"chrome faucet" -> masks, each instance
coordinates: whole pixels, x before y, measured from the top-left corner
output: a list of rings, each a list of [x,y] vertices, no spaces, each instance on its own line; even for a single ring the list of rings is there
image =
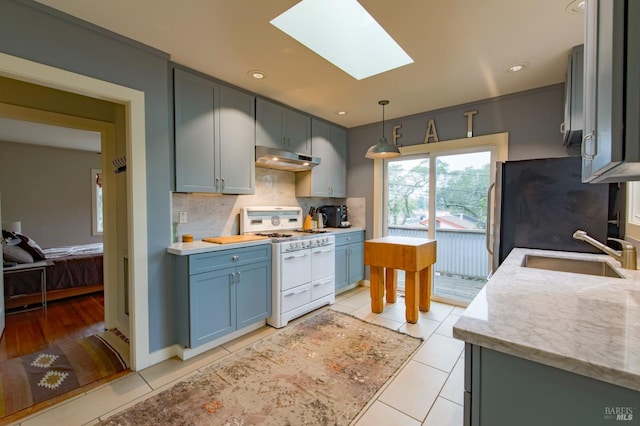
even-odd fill
[[[579,240],[583,241],[597,248],[615,259],[621,263],[622,268],[635,270],[637,267],[637,255],[635,246],[628,242],[627,241],[615,238],[608,238],[608,240],[616,241],[621,245],[622,249],[621,251],[614,250],[587,235],[586,231],[576,230],[573,235],[573,238]]]

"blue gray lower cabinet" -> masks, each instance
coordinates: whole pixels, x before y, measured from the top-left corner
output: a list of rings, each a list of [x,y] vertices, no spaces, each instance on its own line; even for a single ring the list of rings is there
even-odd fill
[[[465,349],[464,418],[464,426],[513,426],[567,425],[594,426],[619,424],[632,425],[640,425],[640,392],[619,386],[482,347],[466,343]]]
[[[186,319],[180,325],[180,344],[193,348],[265,319],[271,315],[271,244],[266,244],[245,248],[222,250],[186,256],[177,256],[176,279],[178,290],[177,294],[181,318]]]
[[[335,285],[336,293],[351,284],[364,278],[364,262],[363,258],[364,236],[364,231],[355,231],[351,232],[335,233]]]

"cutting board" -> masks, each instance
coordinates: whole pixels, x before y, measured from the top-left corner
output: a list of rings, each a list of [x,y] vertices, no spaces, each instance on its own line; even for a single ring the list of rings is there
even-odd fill
[[[248,242],[267,239],[269,238],[265,236],[251,235],[233,235],[231,236],[212,237],[202,238],[202,241],[218,244],[227,244]]]

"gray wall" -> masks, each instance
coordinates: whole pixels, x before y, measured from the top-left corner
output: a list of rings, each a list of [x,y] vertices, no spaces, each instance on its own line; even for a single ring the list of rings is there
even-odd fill
[[[148,232],[149,324],[150,351],[164,348],[176,342],[174,301],[172,284],[173,262],[166,250],[169,241],[171,164],[170,159],[171,144],[169,128],[170,113],[168,99],[168,55],[85,23],[30,0],[0,0],[0,51],[9,54],[139,90],[145,92],[147,185]]]
[[[177,342],[175,323],[178,319],[173,306],[173,259],[165,251],[170,240],[172,168],[172,149],[169,100],[168,55],[138,44],[65,15],[31,0],[0,0],[0,50],[5,53],[140,90],[145,93],[146,121],[147,190],[149,270],[149,297],[150,351],[156,351]],[[435,118],[441,140],[465,137],[466,122],[462,112],[472,109],[480,111],[475,119],[475,135],[508,131],[511,135],[511,159],[564,155],[558,130],[562,117],[562,86],[557,86],[538,91],[446,109],[388,121],[389,137],[391,125],[402,123],[404,136],[399,142],[406,145],[423,141],[427,118]],[[365,150],[380,138],[379,122],[349,130],[349,197],[365,197],[370,204],[372,198],[373,161],[364,159]],[[371,207],[367,205],[367,223],[371,224]],[[393,103],[387,108],[388,116],[393,116]]]
[[[564,84],[560,84],[510,95],[389,120],[385,120],[385,137],[390,141],[393,126],[402,125],[400,132],[402,136],[397,143],[406,146],[423,143],[429,119],[434,119],[440,141],[465,138],[467,130],[467,117],[462,113],[474,110],[478,111],[474,118],[473,135],[477,136],[505,132],[509,132],[509,160],[562,157],[568,155],[562,143],[562,137],[559,130],[563,118]],[[348,197],[365,197],[367,201],[366,212],[367,238],[372,238],[373,166],[374,162],[364,157],[368,148],[380,139],[382,130],[381,122],[369,125],[348,129],[349,156],[348,167]],[[393,106],[392,102],[384,110],[392,116]]]
[[[93,188],[90,173],[91,169],[101,169],[101,156],[93,152],[49,147],[0,141],[0,191],[3,197],[3,218],[8,221],[20,220],[22,224],[22,233],[32,238],[43,248],[100,242],[103,236],[92,236],[92,205],[91,192]]]

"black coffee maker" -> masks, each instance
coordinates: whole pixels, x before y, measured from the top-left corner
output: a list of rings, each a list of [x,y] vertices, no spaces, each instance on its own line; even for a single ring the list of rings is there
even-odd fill
[[[332,206],[322,206],[319,211],[326,216],[323,217],[324,223],[324,227],[335,228],[346,228],[351,226],[348,220],[347,207],[346,205]]]

